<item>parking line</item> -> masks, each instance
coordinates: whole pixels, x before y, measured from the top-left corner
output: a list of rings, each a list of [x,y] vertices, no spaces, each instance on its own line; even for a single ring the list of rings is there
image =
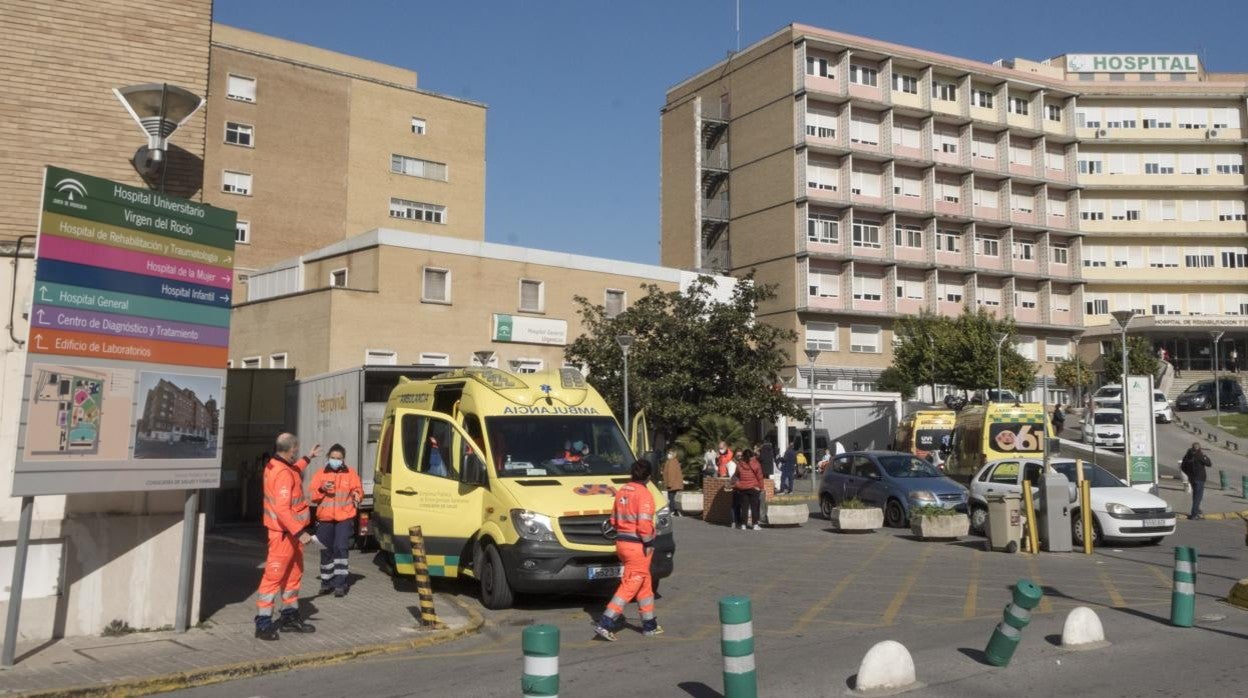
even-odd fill
[[[980,550],[974,550],[971,562],[970,575],[963,611],[963,619],[969,619],[975,616],[976,611],[981,559],[983,552]]]
[[[1124,599],[1112,580],[1104,571],[1098,570],[1098,575],[1101,582],[1108,594],[1114,607],[1124,607],[1127,605]]]
[[[1166,576],[1160,569],[1153,565],[1149,565],[1148,568],[1159,581],[1166,589],[1172,589],[1172,579]]]
[[[838,598],[855,580],[858,575],[863,572],[896,539],[890,535],[883,538],[870,555],[840,581],[834,589],[804,613],[790,630],[799,631],[812,621]]]
[[[1039,573],[1038,565],[1036,560],[1035,553],[1027,561],[1028,568],[1031,581],[1043,589],[1045,585],[1043,580]],[[1053,609],[1052,602],[1049,594],[1045,594],[1041,599],[1037,609],[1037,613],[1044,614],[1052,613]]]
[[[924,550],[919,557],[912,565],[909,573],[882,616],[882,625],[892,625],[910,592],[917,581],[920,571],[928,558],[935,549],[931,546],[924,546]]]

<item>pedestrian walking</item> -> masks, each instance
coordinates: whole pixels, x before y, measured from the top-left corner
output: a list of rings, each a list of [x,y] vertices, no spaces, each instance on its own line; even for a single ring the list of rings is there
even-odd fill
[[[335,443],[327,452],[326,467],[314,474],[311,486],[311,499],[316,508],[317,529],[316,536],[323,547],[320,554],[320,594],[332,593],[337,599],[346,596],[349,586],[349,547],[355,532],[355,518],[364,493],[360,477],[345,461],[345,447]]]
[[[761,467],[750,450],[746,449],[741,453],[735,474],[732,480],[734,518],[734,525],[738,523],[743,531],[752,526],[753,530],[761,530],[761,499],[764,486]]]
[[[617,555],[623,563],[621,582],[595,627],[595,634],[609,641],[616,641],[615,631],[622,621],[625,606],[635,599],[639,607],[642,620],[643,636],[654,636],[664,632],[657,622],[651,576],[651,560],[656,532],[654,523],[655,509],[653,498],[646,485],[652,474],[652,464],[644,459],[635,461],[631,467],[630,481],[622,486],[616,494],[610,523],[616,532],[615,544]]]
[[[675,450],[669,449],[666,454],[667,458],[663,466],[662,475],[663,485],[667,492],[668,504],[673,516],[681,516],[676,506],[676,499],[677,493],[683,490],[683,468]]]
[[[1065,415],[1060,402],[1054,408],[1051,417],[1051,419],[1055,434],[1060,437],[1064,429]]]
[[[262,578],[258,589],[257,612],[255,619],[255,637],[264,640],[278,640],[280,631],[303,633],[315,632],[315,627],[301,619],[298,606],[303,569],[303,546],[313,538],[306,530],[310,523],[308,501],[303,492],[302,473],[319,453],[321,445],[314,446],[306,456],[296,459],[299,448],[298,438],[294,434],[282,433],[276,439],[275,455],[266,465],[264,475],[264,524],[268,532],[268,549]],[[279,594],[283,603],[279,619],[275,620],[272,615]]]
[[[1180,469],[1187,476],[1192,489],[1192,502],[1188,520],[1203,520],[1201,505],[1208,470],[1211,466],[1210,458],[1203,451],[1200,443],[1194,442],[1181,460]]]
[[[792,494],[793,492],[797,453],[794,443],[790,443],[780,460],[780,470],[781,474],[780,485],[780,493]]]

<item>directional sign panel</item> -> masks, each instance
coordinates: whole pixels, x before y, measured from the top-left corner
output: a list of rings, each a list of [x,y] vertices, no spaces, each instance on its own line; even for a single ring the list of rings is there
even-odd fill
[[[1157,482],[1154,405],[1153,398],[1154,390],[1152,376],[1128,376],[1125,394],[1127,409],[1126,421],[1127,431],[1127,467],[1128,482],[1132,485],[1142,485],[1146,488]]]
[[[46,168],[28,343],[28,354],[13,495],[209,488],[219,486],[221,443],[236,221],[236,213],[59,168]]]

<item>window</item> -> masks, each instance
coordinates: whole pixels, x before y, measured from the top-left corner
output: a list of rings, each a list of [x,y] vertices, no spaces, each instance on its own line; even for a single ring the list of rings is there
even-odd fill
[[[1090,156],[1086,158],[1080,158],[1078,161],[1078,173],[1083,174],[1098,175],[1103,173],[1103,164],[1098,155],[1096,160]]]
[[[1107,266],[1108,252],[1106,247],[1102,245],[1085,245],[1083,252],[1082,265],[1089,268],[1102,268]]]
[[[233,75],[228,75],[227,82],[227,98],[240,101],[251,102],[256,102],[256,79]]]
[[[1011,144],[1009,151],[1009,160],[1011,163],[1029,166],[1032,164],[1032,156],[1030,144],[1020,145],[1015,145]]]
[[[1142,108],[1142,127],[1146,129],[1165,128],[1172,128],[1173,109],[1168,108]]]
[[[1214,108],[1212,111],[1212,128],[1240,128],[1239,110],[1236,108]]]
[[[1034,195],[1030,192],[1013,192],[1011,195],[1011,208],[1016,211],[1023,213],[1032,213],[1034,204]]]
[[[972,97],[971,102],[973,106],[992,109],[993,107],[993,93],[988,90],[977,89],[972,91]]]
[[[977,304],[985,306],[998,307],[1002,304],[1003,293],[1001,288],[995,287],[982,286],[977,289]]]
[[[918,78],[907,74],[894,72],[892,76],[892,82],[894,90],[909,94],[917,94],[918,90]]]
[[[1149,268],[1178,268],[1178,250],[1171,247],[1154,246],[1149,248]]]
[[[1065,245],[1052,245],[1050,247],[1051,263],[1057,265],[1065,265],[1069,263],[1069,248]]]
[[[827,58],[812,56],[807,56],[806,61],[806,74],[821,77],[833,77],[829,70],[829,62]]]
[[[250,244],[250,222],[245,220],[236,220],[236,233],[235,240],[236,244]]]
[[[1144,166],[1144,174],[1175,174],[1175,154],[1157,154],[1146,154],[1143,156]]]
[[[1091,199],[1081,199],[1080,204],[1081,209],[1080,214],[1081,220],[1090,221],[1097,221],[1105,219],[1105,203],[1103,200]]]
[[[1046,150],[1045,155],[1045,162],[1046,168],[1057,171],[1064,171],[1066,158],[1064,152],[1057,150]]]
[[[604,304],[605,314],[607,318],[614,318],[624,311],[626,300],[626,294],[624,290],[608,289],[604,293]]]
[[[834,244],[839,241],[838,229],[839,223],[837,218],[833,215],[817,213],[810,213],[808,217],[808,240],[812,242]]]
[[[261,368],[261,356],[255,356],[253,357],[246,357],[241,360],[241,367],[244,369],[257,369]]]
[[[950,154],[954,154],[958,152],[958,147],[959,135],[955,132],[943,130],[935,130],[932,137],[933,151]]]
[[[253,147],[254,126],[235,122],[226,122],[225,131],[225,143],[247,147]]]
[[[1145,220],[1156,221],[1171,221],[1176,220],[1177,205],[1175,200],[1161,200],[1151,199],[1146,201],[1145,216]]]
[[[329,278],[329,287],[347,287],[348,272],[348,268],[340,268],[331,271]]]
[[[1067,293],[1059,293],[1053,292],[1050,296],[1050,303],[1052,311],[1063,312],[1069,312],[1071,308],[1071,296]]]
[[[996,158],[997,145],[995,140],[995,136],[991,135],[984,137],[976,135],[972,140],[972,156],[974,157],[991,160]]]
[[[390,202],[390,216],[396,218],[442,224],[446,223],[446,206],[417,202],[391,197]]]
[[[937,180],[935,184],[935,197],[937,201],[942,201],[952,203],[958,203],[960,200],[961,186],[960,182],[948,180]]]
[[[1176,108],[1178,127],[1182,129],[1203,129],[1207,127],[1208,111],[1203,108]]]
[[[977,253],[982,256],[989,257],[999,257],[999,251],[1000,241],[998,237],[986,235],[977,234],[976,239]]]
[[[916,125],[907,123],[900,123],[895,119],[892,131],[892,138],[894,146],[916,149],[920,148],[921,140],[920,128]]]
[[[1102,124],[1102,109],[1099,107],[1080,107],[1076,109],[1076,125],[1081,128],[1100,128]]]
[[[840,175],[839,167],[831,163],[816,161],[809,161],[806,168],[808,188],[832,191],[838,191]]]
[[[936,247],[937,251],[956,253],[960,252],[960,247],[961,233],[957,231],[942,230],[937,232],[936,237]]]
[[[451,303],[451,272],[446,269],[430,267],[424,267],[423,275],[422,301],[428,302]]]
[[[287,353],[276,353],[269,356],[269,369],[283,369],[287,368]]]
[[[544,285],[542,281],[536,280],[521,279],[519,283],[520,285],[519,310],[523,312],[543,312],[544,308]]]
[[[925,296],[925,284],[923,278],[908,278],[899,276],[896,282],[896,292],[897,298],[903,298],[913,300],[922,300]]]
[[[1016,290],[1014,296],[1015,306],[1024,309],[1036,309],[1038,301],[1038,293],[1033,290]]]
[[[961,302],[963,299],[963,288],[961,284],[940,283],[938,290],[938,298],[951,302]]]
[[[1029,114],[1029,99],[1024,97],[1010,97],[1009,102],[1009,110],[1010,112],[1018,115],[1025,116]]]
[[[875,385],[873,381],[851,380],[851,390],[858,392],[870,392],[875,390]]]
[[[250,195],[252,190],[252,174],[225,170],[222,175],[222,192],[243,195]]]
[[[851,352],[860,353],[880,353],[882,329],[878,326],[860,325],[851,325]]]
[[[1218,221],[1241,221],[1245,220],[1245,202],[1241,200],[1223,200],[1218,202]]]
[[[423,365],[446,366],[450,365],[449,355],[445,353],[427,352],[420,352],[418,363]]]
[[[1241,153],[1219,153],[1214,155],[1214,160],[1217,174],[1243,174],[1243,157]]]
[[[1154,315],[1176,315],[1182,313],[1182,306],[1181,297],[1177,294],[1151,294],[1150,299],[1150,312]]]
[[[913,198],[919,198],[921,195],[921,184],[920,175],[909,176],[909,175],[896,174],[894,178],[894,194],[901,196]]]
[[[1108,166],[1109,174],[1140,174],[1140,159],[1138,155],[1134,153],[1112,153],[1108,155],[1109,168]]]
[[[839,296],[839,274],[834,271],[810,266],[808,261],[808,292],[810,296],[815,297],[830,298]]]
[[[1199,248],[1186,251],[1184,266],[1190,268],[1207,268],[1214,267],[1215,256],[1212,249],[1204,248]]]
[[[882,178],[880,172],[855,169],[851,172],[851,193],[873,197],[877,197],[881,196],[881,184]]]
[[[526,358],[519,358],[508,361],[512,371],[518,374],[533,374],[542,370],[544,366],[544,361],[540,359]]]
[[[1045,116],[1047,120],[1055,122],[1062,122],[1062,106],[1058,104],[1045,104]]]
[[[452,458],[450,445],[454,439],[455,432],[450,423],[414,414],[406,414],[401,417],[399,437],[402,443],[403,461],[409,471],[423,475],[441,479],[458,480],[459,476]]]
[[[922,248],[923,244],[923,231],[916,225],[905,224],[895,226],[894,230],[895,236],[895,244],[898,247],[911,248]]]
[[[855,273],[852,278],[853,298],[857,300],[877,301],[882,300],[883,286],[883,279],[878,276],[874,276],[863,273]]]
[[[1222,266],[1228,268],[1243,268],[1248,267],[1248,252],[1241,250],[1224,250],[1221,254]]]
[[[425,135],[427,131],[427,124],[425,119],[417,117],[411,117],[411,133],[415,135]]]
[[[394,173],[440,181],[448,181],[448,168],[445,164],[392,153],[391,160],[391,171]]]
[[[957,88],[956,83],[933,80],[932,85],[932,98],[944,101],[957,101]]]
[[[880,132],[878,116],[871,114],[854,114],[850,121],[850,133],[851,141],[871,145],[878,145],[880,138]]]
[[[871,221],[863,219],[854,219],[852,229],[852,241],[854,247],[874,248],[877,249],[881,247],[880,232],[880,225],[878,221]]]
[[[1207,175],[1211,173],[1211,159],[1208,153],[1182,153],[1179,158],[1179,173],[1186,175]]]
[[[1063,198],[1053,198],[1051,194],[1047,201],[1047,215],[1057,217],[1066,217],[1068,204],[1067,200]]]
[[[1110,217],[1111,220],[1122,221],[1138,221],[1141,217],[1141,204],[1140,200],[1124,199],[1109,201]]]
[[[1125,108],[1105,108],[1106,127],[1111,129],[1132,128],[1136,128],[1136,108],[1127,107]]]
[[[1034,261],[1035,257],[1035,246],[1033,242],[1021,241],[1015,241],[1012,246],[1012,255],[1013,259],[1023,261]]]
[[[830,111],[818,109],[809,109],[806,114],[806,134],[811,137],[826,138],[835,138],[838,119],[837,115]]]
[[[1034,361],[1037,357],[1036,344],[1036,338],[1032,336],[1018,335],[1015,344],[1015,349],[1023,358]]]
[[[805,334],[806,338],[806,349],[811,349],[825,351],[839,351],[838,332],[838,327],[836,323],[813,322],[806,322]]]
[[[850,82],[873,87],[878,87],[878,70],[874,68],[854,64],[850,64]]]

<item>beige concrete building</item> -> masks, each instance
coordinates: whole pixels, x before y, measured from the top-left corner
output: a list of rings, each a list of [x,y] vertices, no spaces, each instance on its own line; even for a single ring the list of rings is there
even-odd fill
[[[415,72],[218,24],[213,29],[204,154],[205,201],[240,213],[236,263],[239,279],[299,252],[320,248],[358,232],[383,227],[476,240],[484,240],[485,136],[485,105],[419,90]]]
[[[804,337],[789,355],[800,357],[805,346],[822,350],[813,383],[829,389],[867,390],[891,358],[893,318],[925,309],[955,315],[967,304],[1014,318],[1020,330],[1019,351],[1047,371],[1081,345],[1092,358],[1116,328],[1109,311],[1133,308],[1145,317],[1130,323],[1192,371],[1210,367],[1210,329],[1228,329],[1223,357],[1248,338],[1243,116],[1248,75],[1208,73],[1195,55],[1068,55],[1040,62],[1018,59],[988,64],[802,25],[792,25],[671,88],[662,113],[662,263],[739,274],[755,268],[761,281],[779,284],[780,295],[763,316]],[[793,366],[807,384],[810,370]]]
[[[605,306],[610,314],[621,312],[644,293],[643,285],[653,284],[665,291],[685,289],[698,274],[664,267],[379,228],[257,272],[251,279],[248,300],[235,308],[232,321],[231,366],[235,368],[293,368],[301,378],[365,364],[472,366],[476,350],[494,351],[492,365],[522,373],[564,366],[564,348],[583,332],[573,298],[578,295]],[[729,295],[735,280],[720,276],[718,292]]]

